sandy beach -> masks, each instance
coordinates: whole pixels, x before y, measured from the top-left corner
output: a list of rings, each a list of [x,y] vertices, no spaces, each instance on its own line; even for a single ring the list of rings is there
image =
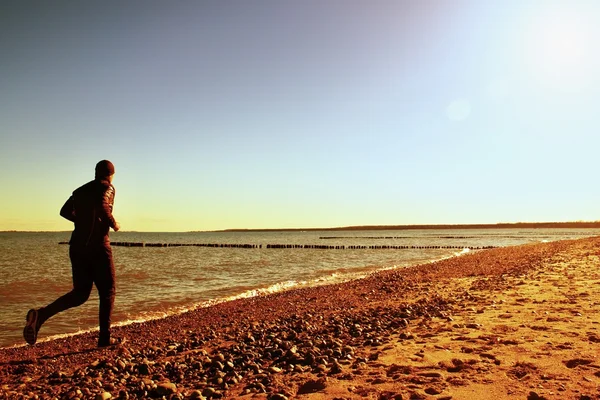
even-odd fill
[[[365,279],[334,285],[303,289],[224,303],[173,317],[115,328],[114,333],[123,343],[106,349],[97,349],[95,332],[24,347],[0,349],[0,399],[84,399],[133,398],[316,399],[600,399],[600,237],[486,250],[430,264],[377,273]]]

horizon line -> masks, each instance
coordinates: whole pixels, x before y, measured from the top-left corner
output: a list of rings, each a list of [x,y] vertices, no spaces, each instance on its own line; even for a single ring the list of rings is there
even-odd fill
[[[511,222],[489,223],[474,223],[464,224],[460,223],[452,224],[410,224],[388,225],[356,225],[336,227],[302,228],[232,228],[213,230],[166,231],[144,231],[140,230],[120,231],[131,233],[185,233],[214,232],[248,232],[303,231],[326,231],[379,230],[410,230],[425,229],[429,230],[440,229],[467,229],[522,228],[600,228],[600,220],[594,221],[572,221],[560,222],[556,221],[544,222]],[[42,233],[46,232],[59,233],[71,233],[73,230],[0,230],[0,233]]]
[[[210,232],[222,232],[275,231],[327,231],[360,230],[394,230],[441,229],[480,229],[503,228],[550,228],[554,227],[561,228],[600,228],[600,220],[593,221],[539,222],[483,223],[461,224],[412,224],[390,225],[364,225],[321,228],[235,228],[212,231]],[[201,231],[189,231],[192,232],[203,232]]]

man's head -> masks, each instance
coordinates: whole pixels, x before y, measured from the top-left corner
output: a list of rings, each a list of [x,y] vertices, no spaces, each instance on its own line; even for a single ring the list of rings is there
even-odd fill
[[[115,171],[114,165],[110,161],[106,160],[102,160],[96,164],[95,171],[95,179],[104,179],[112,181],[112,176],[114,175]]]

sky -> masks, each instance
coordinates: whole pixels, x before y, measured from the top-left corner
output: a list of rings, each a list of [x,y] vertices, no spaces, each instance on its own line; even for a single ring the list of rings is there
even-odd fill
[[[600,3],[594,1],[494,0],[436,0],[176,1],[58,1],[3,1],[0,10],[0,230],[72,230],[72,224],[59,216],[59,210],[74,189],[93,179],[95,162],[107,158],[116,165],[114,214],[124,231],[197,231],[237,228],[305,228],[365,225],[440,224],[600,220],[600,187],[597,164],[600,141],[600,18]]]

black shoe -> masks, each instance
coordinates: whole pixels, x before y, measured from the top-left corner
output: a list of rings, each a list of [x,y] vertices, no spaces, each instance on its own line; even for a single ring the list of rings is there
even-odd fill
[[[123,339],[111,338],[99,338],[98,343],[98,347],[101,348],[119,345],[123,343],[125,341],[124,337]]]
[[[26,318],[26,323],[25,327],[23,331],[23,336],[26,342],[31,345],[35,344],[37,340],[37,335],[40,327],[38,323],[39,319],[38,310],[32,309],[28,311]]]

